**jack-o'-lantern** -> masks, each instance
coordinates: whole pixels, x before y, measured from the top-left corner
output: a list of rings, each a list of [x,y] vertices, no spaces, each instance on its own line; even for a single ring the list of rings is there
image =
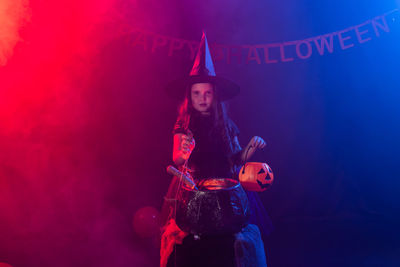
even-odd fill
[[[239,180],[244,189],[250,191],[254,191],[261,192],[266,190],[272,183],[274,179],[273,173],[271,168],[265,163],[257,162],[247,162],[241,169],[239,173]]]

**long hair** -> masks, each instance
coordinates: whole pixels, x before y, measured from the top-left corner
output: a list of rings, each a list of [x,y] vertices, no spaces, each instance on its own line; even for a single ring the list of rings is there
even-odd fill
[[[218,95],[216,91],[215,85],[213,86],[214,92],[213,102],[211,106],[211,114],[213,121],[213,128],[211,129],[211,133],[221,137],[224,144],[225,149],[228,154],[232,154],[233,150],[232,138],[229,133],[229,119],[227,113],[225,104],[218,99]],[[174,131],[180,129],[187,133],[189,129],[190,120],[194,112],[196,112],[193,107],[191,99],[191,86],[187,87],[185,98],[179,107],[177,120],[174,127]]]

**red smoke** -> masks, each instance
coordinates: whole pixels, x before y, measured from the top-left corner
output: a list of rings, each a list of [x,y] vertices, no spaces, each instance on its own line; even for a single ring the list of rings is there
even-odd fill
[[[115,30],[110,30],[112,23],[117,17],[114,0],[61,0],[57,1],[27,0],[0,0],[0,210],[0,222],[2,222],[0,251],[25,251],[33,255],[42,245],[35,243],[26,249],[16,240],[28,234],[36,242],[40,242],[37,236],[52,232],[58,239],[68,237],[67,231],[77,230],[98,229],[86,218],[97,218],[104,213],[103,196],[106,184],[94,183],[88,178],[99,179],[105,174],[96,166],[95,153],[92,149],[92,143],[88,142],[91,132],[88,91],[93,80],[94,59],[101,48],[115,34]],[[4,244],[6,238],[5,234],[10,234],[10,241]],[[68,224],[68,230],[59,223]]]

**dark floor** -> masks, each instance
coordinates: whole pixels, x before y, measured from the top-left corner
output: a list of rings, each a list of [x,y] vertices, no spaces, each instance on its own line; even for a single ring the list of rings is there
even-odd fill
[[[264,242],[267,253],[268,267],[293,266],[321,267],[352,266],[363,266],[396,267],[400,266],[400,232],[397,228],[400,224],[398,220],[383,219],[378,216],[366,215],[361,216],[349,215],[340,215],[342,216],[321,218],[290,217],[274,220],[275,230]],[[140,239],[132,234],[115,234],[128,232],[128,227],[126,230],[111,228],[99,236],[82,238],[84,233],[75,233],[71,232],[67,239],[64,233],[52,236],[49,232],[43,232],[37,235],[16,233],[1,226],[2,232],[0,239],[0,262],[8,262],[14,267],[26,267],[35,266],[50,267],[54,266],[67,267],[71,266],[100,267],[112,266],[121,267],[157,267],[159,262],[159,251],[157,239]],[[108,236],[104,235],[108,232]]]
[[[336,218],[287,218],[275,223],[276,229],[265,242],[268,258],[268,263],[270,267],[286,266],[357,266],[400,266],[400,233],[398,230],[398,223],[393,221],[370,217],[341,216],[340,219]]]

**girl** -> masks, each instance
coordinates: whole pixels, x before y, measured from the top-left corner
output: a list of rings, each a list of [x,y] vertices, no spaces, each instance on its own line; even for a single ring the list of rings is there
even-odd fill
[[[256,150],[264,148],[266,144],[262,137],[255,136],[250,140],[245,149],[241,149],[238,139],[239,130],[233,122],[227,115],[223,101],[233,97],[239,92],[239,88],[233,83],[215,75],[213,65],[204,33],[190,76],[172,83],[167,89],[171,95],[186,95],[180,107],[178,117],[173,130],[173,161],[183,171],[187,172],[197,181],[210,177],[231,178],[237,178],[237,172],[240,166],[245,161],[253,155]],[[164,201],[163,212],[166,222],[163,232],[161,248],[161,266],[266,266],[264,250],[259,231],[257,226],[251,224],[239,233],[235,234],[212,236],[197,236],[182,232],[175,224],[174,217],[175,198],[180,182],[178,177],[174,177]],[[250,222],[270,228],[263,232],[268,233],[272,227],[259,199],[253,192],[248,194],[252,215]]]

